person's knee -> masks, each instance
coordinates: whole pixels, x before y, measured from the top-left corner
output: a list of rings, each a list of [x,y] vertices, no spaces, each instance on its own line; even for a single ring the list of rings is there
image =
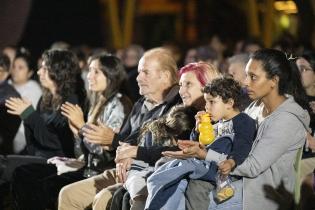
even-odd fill
[[[59,204],[66,203],[71,203],[69,202],[75,198],[73,195],[73,191],[71,185],[69,185],[64,187],[60,190],[59,195],[59,199],[58,197],[59,203]]]
[[[92,206],[93,206],[93,209],[106,209],[107,206],[110,206],[111,200],[113,196],[111,192],[109,190],[105,189],[103,189],[103,190],[96,194],[96,196],[94,198]]]

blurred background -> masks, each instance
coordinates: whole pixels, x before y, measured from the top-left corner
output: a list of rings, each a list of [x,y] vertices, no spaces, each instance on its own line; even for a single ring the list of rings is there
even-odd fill
[[[29,49],[36,56],[41,54],[43,50],[49,48],[55,41],[63,41],[68,43],[72,46],[89,47],[102,47],[115,50],[127,47],[132,43],[141,45],[146,49],[163,45],[176,45],[182,50],[186,50],[192,47],[208,43],[215,35],[231,49],[235,49],[240,41],[250,39],[261,43],[266,47],[271,47],[280,42],[288,42],[287,45],[298,45],[304,48],[315,48],[315,31],[314,22],[315,0],[224,0],[95,0],[0,0],[0,7],[0,49],[9,46],[23,46]]]

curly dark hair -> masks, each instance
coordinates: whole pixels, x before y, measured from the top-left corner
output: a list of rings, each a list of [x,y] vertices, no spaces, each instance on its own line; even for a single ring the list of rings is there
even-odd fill
[[[195,119],[194,117],[196,113],[196,109],[192,107],[188,107],[183,105],[178,105],[173,107],[172,107],[168,114],[161,117],[153,121],[147,122],[141,130],[140,141],[144,137],[147,132],[151,133],[154,140],[154,145],[163,145],[165,141],[175,139],[185,139],[189,138],[190,133],[195,125]],[[172,144],[172,140],[170,143]]]
[[[46,50],[42,55],[42,59],[48,69],[48,73],[51,80],[53,80],[56,86],[56,96],[53,97],[52,93],[47,89],[44,88],[42,97],[41,108],[57,110],[65,101],[70,95],[75,94],[78,96],[81,107],[85,102],[86,93],[84,89],[84,83],[80,75],[81,73],[79,67],[78,60],[74,53],[68,50]]]
[[[123,65],[120,59],[113,55],[104,52],[93,55],[89,60],[89,66],[93,60],[98,60],[100,64],[100,69],[106,78],[107,86],[103,92],[92,92],[91,95],[90,104],[91,108],[89,113],[94,112],[94,109],[99,109],[92,120],[92,122],[97,119],[99,115],[104,108],[106,103],[118,93],[120,89],[122,83],[127,77],[127,75]]]
[[[240,109],[241,105],[241,95],[242,93],[240,84],[238,82],[231,78],[224,77],[222,78],[214,79],[213,81],[205,86],[202,93],[209,94],[214,97],[218,97],[217,96],[221,97],[223,102],[227,103],[229,99],[233,99],[234,103],[233,108],[236,109]]]

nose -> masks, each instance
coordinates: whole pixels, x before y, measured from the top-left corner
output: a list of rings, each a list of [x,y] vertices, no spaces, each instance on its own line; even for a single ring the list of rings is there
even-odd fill
[[[249,85],[249,76],[247,74],[244,81],[244,84],[247,88]]]
[[[93,75],[92,76],[92,72],[89,72],[87,75],[87,79],[90,80],[91,79]]]
[[[179,90],[179,94],[182,95],[185,93],[185,87],[184,86],[180,86]]]
[[[138,83],[142,80],[141,79],[142,75],[141,77],[142,73],[140,72],[139,72],[136,78],[136,80]]]
[[[41,73],[41,69],[43,68],[39,68],[37,71],[37,75],[40,75]]]

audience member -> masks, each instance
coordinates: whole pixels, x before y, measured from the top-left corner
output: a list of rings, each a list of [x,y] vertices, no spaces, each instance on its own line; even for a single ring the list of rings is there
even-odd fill
[[[8,57],[4,54],[0,52],[0,120],[0,135],[0,154],[3,155],[13,154],[13,141],[16,134],[21,123],[20,117],[12,115],[7,112],[7,108],[5,106],[5,101],[11,97],[20,97],[19,93],[15,89],[13,86],[8,83],[7,79],[9,75],[10,65],[10,61]]]
[[[294,165],[298,150],[302,148],[305,142],[306,131],[309,125],[309,116],[306,110],[302,110],[306,107],[304,92],[296,65],[291,65],[293,61],[289,61],[284,53],[276,50],[268,49],[255,51],[246,67],[247,76],[245,82],[250,99],[256,100],[249,107],[246,112],[257,121],[258,125],[257,135],[249,155],[241,165],[235,165],[235,161],[228,159],[218,167],[222,174],[228,174],[232,170],[231,174],[243,177],[244,187],[243,210],[258,209],[256,210],[265,209],[275,210],[279,207],[272,201],[266,198],[263,186],[267,184],[274,188],[278,187],[282,181],[289,192],[293,193],[297,179],[295,172]],[[209,199],[209,186],[198,183],[190,186],[186,192],[187,199],[192,195],[195,199],[186,202],[188,209],[208,209]],[[232,208],[233,203],[228,200],[224,204],[226,209]],[[199,198],[192,193],[197,191],[200,192]]]
[[[33,59],[29,51],[24,48],[20,48],[17,52],[13,62],[13,65],[11,69],[11,78],[9,81],[19,93],[23,99],[31,101],[33,107],[37,107],[38,102],[42,94],[42,90],[37,81],[33,80],[34,76],[34,72],[36,67]],[[17,154],[23,151],[26,145],[24,130],[24,126],[25,125],[21,124],[17,133],[14,139],[13,145],[14,153]]]
[[[114,153],[105,148],[111,144],[114,132],[119,132],[126,115],[130,112],[131,105],[125,101],[125,97],[118,92],[121,84],[125,77],[125,71],[121,62],[117,57],[105,53],[91,56],[89,66],[89,72],[87,76],[91,93],[91,106],[88,117],[87,123],[84,122],[84,115],[82,109],[78,106],[67,102],[61,106],[62,114],[68,118],[70,126],[75,136],[76,144],[80,144],[84,153],[85,164],[74,159],[70,159],[63,157],[54,157],[48,160],[48,162],[57,164],[33,164],[22,166],[16,169],[13,176],[12,185],[12,189],[15,205],[20,209],[44,209],[49,208],[54,209],[57,201],[59,191],[63,186],[103,172],[106,168],[110,168],[114,166]]]
[[[43,53],[43,60],[41,68],[38,71],[40,81],[44,89],[42,98],[36,111],[33,107],[30,101],[14,97],[7,99],[5,105],[9,108],[8,113],[20,116],[23,121],[25,129],[26,147],[22,155],[10,155],[3,159],[6,166],[5,170],[1,175],[0,183],[10,181],[14,170],[17,166],[33,163],[45,163],[47,159],[56,156],[74,157],[74,142],[72,133],[68,125],[67,119],[61,114],[60,109],[61,104],[67,101],[71,103],[83,106],[85,98],[85,92],[82,85],[84,81],[78,82],[78,63],[74,54],[69,51],[50,50]]]
[[[160,48],[147,51],[139,61],[137,81],[139,86],[139,94],[145,96],[138,100],[134,106],[128,118],[121,131],[115,137],[112,145],[115,150],[118,146],[121,140],[121,144],[127,144],[136,145],[141,126],[148,120],[153,120],[165,114],[171,107],[180,102],[178,94],[177,77],[177,66],[174,60],[167,50]],[[116,169],[105,170],[103,174],[78,182],[74,183],[63,188],[59,195],[59,209],[84,209],[91,206],[95,209],[105,209],[114,192],[118,187],[114,184],[122,185],[118,178],[125,177],[126,169],[129,168],[132,161],[132,157],[119,160],[116,165]],[[146,160],[146,157],[151,155],[152,151],[145,148],[144,149],[133,150],[135,158],[141,160]],[[76,196],[72,193],[76,191]]]

